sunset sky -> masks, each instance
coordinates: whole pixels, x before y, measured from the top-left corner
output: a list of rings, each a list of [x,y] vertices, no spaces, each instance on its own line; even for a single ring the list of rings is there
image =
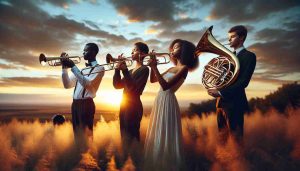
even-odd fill
[[[61,82],[61,67],[41,66],[38,60],[39,53],[43,53],[47,56],[59,56],[61,52],[66,52],[70,55],[81,55],[85,44],[89,42],[96,42],[100,47],[100,51],[97,57],[98,63],[105,63],[104,56],[110,52],[114,57],[124,52],[124,56],[129,56],[135,42],[140,41],[147,43],[150,49],[155,49],[156,52],[168,52],[168,47],[171,41],[177,38],[185,39],[197,44],[203,33],[209,26],[214,25],[213,33],[217,40],[223,44],[228,43],[227,35],[228,29],[235,25],[242,24],[248,28],[248,36],[244,47],[257,54],[257,63],[254,75],[247,89],[248,98],[257,97],[263,97],[276,89],[283,84],[298,81],[300,77],[300,29],[300,1],[294,0],[287,1],[276,0],[262,1],[256,0],[247,2],[224,0],[215,2],[208,0],[151,0],[147,1],[137,0],[26,0],[0,0],[0,104],[6,103],[25,104],[70,104],[72,97],[73,89],[64,89]],[[200,65],[197,70],[189,74],[184,84],[176,94],[180,105],[185,106],[192,102],[197,103],[211,98],[201,84],[201,78],[203,67],[212,57],[217,57],[213,54],[199,55]],[[102,105],[118,106],[121,99],[122,90],[115,90],[112,85],[113,70],[105,73],[95,100],[97,104]],[[144,105],[151,105],[159,89],[158,83],[152,84],[148,82],[142,97]],[[158,66],[161,72],[169,68],[172,64]],[[79,67],[84,67],[82,62]]]

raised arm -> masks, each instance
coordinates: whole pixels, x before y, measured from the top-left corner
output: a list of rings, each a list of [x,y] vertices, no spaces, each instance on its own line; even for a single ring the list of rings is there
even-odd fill
[[[125,80],[121,79],[120,70],[119,69],[115,69],[115,72],[113,78],[113,85],[115,89],[119,89],[124,88],[124,81]]]
[[[140,94],[143,90],[148,79],[149,73],[149,68],[145,66],[141,66],[141,68],[139,70],[135,71],[134,76],[129,73],[128,69],[122,70],[122,72],[124,76],[123,81],[124,79],[125,86],[132,92],[137,92],[135,93]]]
[[[154,71],[151,69],[150,78],[150,82],[153,83],[157,82],[158,80],[155,75]],[[160,75],[163,75],[168,72],[169,69],[167,70],[163,73]]]
[[[151,69],[150,78],[150,82],[153,83],[157,82],[158,80],[156,76],[155,75],[154,71]]]
[[[69,89],[70,88],[75,87],[77,79],[76,78],[74,75],[69,76],[67,69],[63,69],[62,72],[62,82],[65,89]]]

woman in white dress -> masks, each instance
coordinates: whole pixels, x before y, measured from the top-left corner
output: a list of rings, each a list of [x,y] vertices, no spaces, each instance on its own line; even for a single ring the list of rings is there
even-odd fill
[[[175,93],[178,88],[182,85],[189,71],[193,70],[198,64],[198,58],[194,56],[195,49],[195,45],[187,40],[175,39],[171,44],[169,49],[171,54],[171,60],[175,66],[170,68],[162,74],[158,71],[156,60],[150,60],[149,63],[151,70],[150,80],[152,83],[158,81],[161,87],[155,100],[153,105],[146,137],[145,142],[145,155],[144,170],[165,170],[163,171],[183,170],[182,134],[180,110]]]

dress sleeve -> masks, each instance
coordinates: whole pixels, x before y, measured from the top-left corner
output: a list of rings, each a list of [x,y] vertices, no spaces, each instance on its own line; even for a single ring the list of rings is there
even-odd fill
[[[124,76],[123,80],[127,88],[130,92],[134,92],[138,94],[141,94],[143,90],[148,79],[149,73],[149,68],[144,66],[138,71],[136,71],[134,78],[127,69],[122,71]]]

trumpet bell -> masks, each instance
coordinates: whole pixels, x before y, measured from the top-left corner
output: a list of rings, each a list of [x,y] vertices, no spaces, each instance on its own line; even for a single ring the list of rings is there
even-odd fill
[[[64,59],[69,59],[73,61],[75,65],[76,64],[80,63],[82,57],[78,56],[74,56],[58,57],[46,57],[42,52],[39,57],[39,60],[40,64],[44,66],[48,63],[49,66],[61,66],[62,64],[61,60]]]
[[[46,57],[42,52],[39,57],[39,61],[42,66],[45,66],[47,63]]]
[[[110,69],[108,68],[108,70],[112,70],[115,69],[116,64],[120,62],[125,62],[126,66],[128,67],[132,66],[133,62],[132,58],[131,57],[127,57],[119,59],[117,58],[113,58],[111,54],[108,53],[106,56],[106,62],[108,66],[106,67],[111,67]]]

